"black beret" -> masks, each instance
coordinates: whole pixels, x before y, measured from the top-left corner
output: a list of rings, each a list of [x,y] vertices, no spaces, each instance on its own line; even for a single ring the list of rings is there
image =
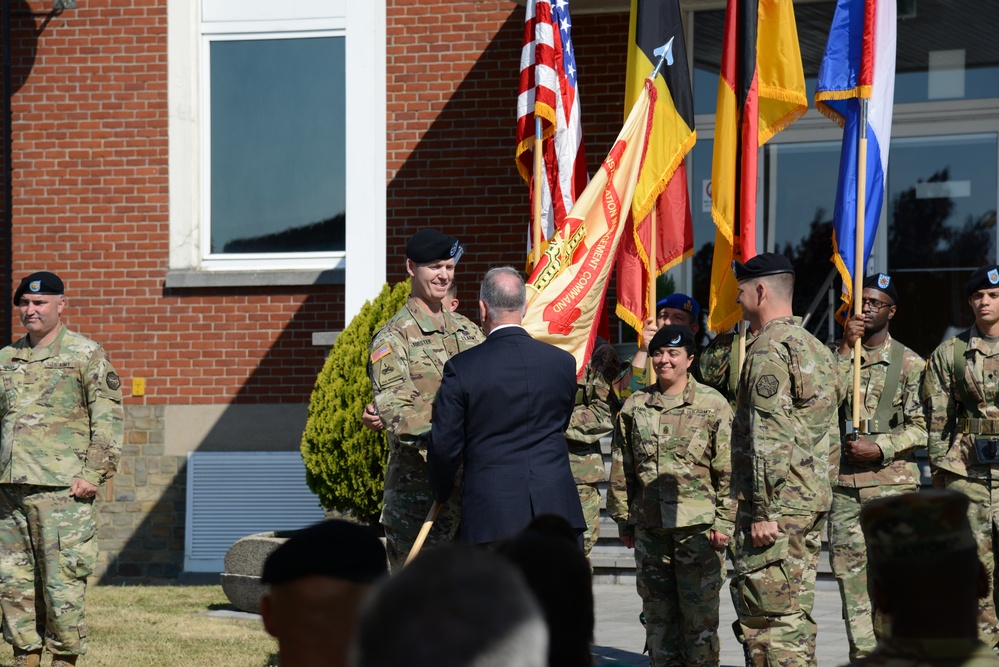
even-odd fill
[[[744,263],[733,261],[733,268],[737,281],[786,273],[794,274],[795,270],[790,262],[784,255],[777,253],[763,253],[755,256]]]
[[[694,336],[690,329],[685,326],[679,325],[666,325],[658,330],[651,340],[648,348],[649,354],[653,354],[658,349],[662,347],[676,347],[693,348],[694,344]]]
[[[863,283],[863,288],[877,290],[888,296],[895,305],[898,301],[898,295],[893,278],[887,274],[879,273],[867,277]]]
[[[457,238],[449,237],[434,229],[423,229],[414,234],[408,243],[406,249],[407,258],[417,263],[425,263],[440,260],[455,259],[456,263],[460,255],[462,248]]]
[[[966,284],[966,295],[969,296],[979,290],[999,287],[999,265],[988,265],[977,268],[972,274]]]
[[[34,294],[44,294],[51,295],[64,294],[64,286],[62,280],[53,273],[45,271],[33,273],[22,279],[19,286],[15,292],[13,299],[13,303],[16,307],[25,291]]]
[[[369,583],[387,573],[386,551],[378,537],[367,527],[341,520],[329,520],[295,532],[289,539],[270,554],[264,563],[261,582],[265,584],[282,584],[307,576],[320,575],[360,583]]]

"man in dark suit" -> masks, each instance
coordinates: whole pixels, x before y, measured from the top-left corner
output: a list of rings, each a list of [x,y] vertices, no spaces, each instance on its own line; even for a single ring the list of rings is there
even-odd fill
[[[463,463],[460,533],[461,539],[474,545],[493,542],[513,535],[525,528],[535,515],[551,513],[565,517],[580,533],[586,527],[569,463],[565,433],[574,405],[576,386],[575,360],[569,353],[532,338],[520,325],[526,308],[526,290],[520,275],[510,267],[490,269],[481,285],[479,307],[487,341],[451,358],[444,366],[443,379],[434,407],[430,441],[427,451],[430,482],[437,501],[444,504],[452,492],[458,467]]]

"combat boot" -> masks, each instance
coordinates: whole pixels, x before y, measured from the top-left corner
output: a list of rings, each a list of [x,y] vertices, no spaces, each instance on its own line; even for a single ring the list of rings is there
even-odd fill
[[[41,650],[28,652],[14,647],[14,667],[39,667],[41,658]]]
[[[78,656],[74,654],[75,655],[60,655],[58,656],[54,655],[52,660],[51,667],[70,667],[76,665]]]

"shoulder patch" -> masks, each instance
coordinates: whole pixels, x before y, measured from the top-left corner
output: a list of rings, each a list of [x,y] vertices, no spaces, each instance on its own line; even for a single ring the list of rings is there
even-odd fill
[[[771,374],[765,374],[759,378],[756,384],[756,393],[763,398],[771,398],[776,394],[779,388],[779,382],[775,375]]]
[[[110,371],[112,372],[107,373],[105,380],[108,387],[110,389],[113,391],[117,391],[121,386],[121,382],[119,377],[114,371]]]
[[[385,343],[371,353],[371,363],[374,363],[383,357],[391,353],[391,348],[389,344]]]

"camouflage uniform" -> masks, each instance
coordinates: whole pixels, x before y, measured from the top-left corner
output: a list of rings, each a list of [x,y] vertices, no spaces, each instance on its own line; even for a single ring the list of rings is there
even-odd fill
[[[587,528],[583,535],[585,556],[589,557],[593,546],[599,537],[600,496],[597,484],[606,480],[606,473],[600,443],[601,438],[612,433],[614,426],[614,418],[620,406],[619,401],[608,377],[612,380],[619,364],[616,353],[611,345],[604,344],[594,351],[581,384],[577,385],[576,403],[565,435],[569,452],[570,465],[580,499]]]
[[[439,323],[411,298],[372,338],[368,371],[374,390],[374,402],[385,426],[388,448],[381,522],[385,529],[390,563],[396,568],[404,562],[433,503],[433,495],[429,486],[426,462],[426,440],[430,432],[433,402],[440,387],[444,363],[451,357],[485,340],[481,330],[463,317],[460,321],[450,312],[442,310]],[[425,544],[453,541],[459,522],[459,494],[455,492],[436,520]]]
[[[735,533],[735,576],[731,584],[739,618],[734,627],[751,665],[787,666],[814,665],[816,625],[811,616],[822,528],[831,502],[831,453],[838,439],[837,408],[843,395],[831,352],[800,325],[800,318],[780,317],[768,322],[749,346],[738,389],[732,441],[733,489],[740,501]],[[751,522],[776,521],[781,535],[773,545],[754,548],[750,535]]]
[[[986,646],[976,639],[937,639],[881,638],[875,652],[865,658],[850,663],[850,667],[925,667],[931,665],[935,667],[999,667],[999,658]]]
[[[995,568],[995,548],[999,518],[999,463],[979,463],[974,445],[975,439],[999,437],[999,344],[986,341],[980,336],[977,327],[973,326],[964,333],[964,378],[959,383],[955,378],[955,348],[958,344],[958,336],[947,340],[934,351],[927,366],[922,395],[928,414],[928,452],[935,486],[954,489],[967,495],[970,499],[969,516],[979,547],[979,557],[988,573],[990,594],[979,600],[979,638],[990,647],[999,648],[999,623],[996,612],[999,589]]]
[[[718,622],[719,594],[725,576],[723,551],[713,549],[709,542],[711,529],[732,536],[735,508],[729,489],[731,466],[731,411],[723,397],[688,375],[688,383],[682,395],[666,396],[654,385],[628,397],[617,418],[612,448],[613,458],[607,506],[609,514],[619,525],[621,536],[634,536],[638,591],[642,598],[652,665],[717,665],[719,658]]]
[[[0,350],[0,371],[5,389],[0,397],[0,607],[4,614],[4,640],[25,652],[45,649],[56,655],[84,654],[87,649],[87,628],[84,618],[84,596],[88,576],[93,573],[97,557],[97,523],[92,499],[72,498],[70,488],[76,477],[98,486],[113,474],[119,460],[123,437],[123,413],[119,379],[100,345],[60,325],[56,338],[48,345],[31,348],[26,337]]]
[[[720,392],[729,402],[734,412],[736,405],[736,391],[739,380],[738,358],[739,342],[739,333],[730,332],[717,335],[703,350],[698,357],[698,364],[699,380]],[[747,349],[753,338],[752,334],[747,331],[746,341]]]
[[[838,480],[834,487],[832,505],[829,515],[829,542],[831,567],[839,585],[852,660],[872,653],[877,644],[872,603],[868,588],[867,551],[859,520],[861,508],[873,499],[914,490],[918,487],[919,473],[915,458],[916,449],[926,444],[926,426],[919,394],[926,362],[914,352],[890,337],[876,349],[862,347],[860,424],[869,424],[866,437],[877,444],[882,452],[883,460],[867,463],[855,463],[840,457]],[[848,356],[839,356],[839,366],[844,385],[853,387],[853,353]],[[893,373],[894,394],[879,416],[879,402],[889,380],[889,372]],[[842,403],[841,420],[852,418],[852,400]],[[891,362],[893,353],[901,363],[892,371]]]

